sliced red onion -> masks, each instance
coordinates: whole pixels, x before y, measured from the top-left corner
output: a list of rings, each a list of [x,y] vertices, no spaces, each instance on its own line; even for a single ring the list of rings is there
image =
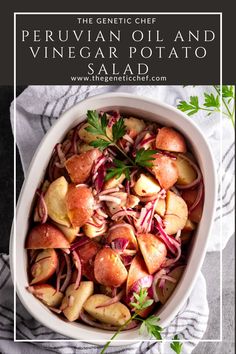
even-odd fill
[[[62,150],[62,146],[59,142],[56,146],[56,149],[59,160],[62,167],[64,167],[64,165],[66,161],[65,155],[64,154]]]
[[[60,289],[61,292],[64,292],[68,285],[70,281],[72,273],[71,266],[71,264],[69,256],[66,254],[64,254],[65,259],[66,263],[67,270],[66,277],[63,284]]]
[[[100,196],[108,194],[115,192],[119,192],[119,188],[115,187],[116,188],[111,188],[104,190],[103,191],[99,193],[99,197]]]
[[[77,275],[74,288],[77,289],[79,286],[81,280],[82,272],[81,263],[78,253],[75,251],[72,252],[74,262],[77,269]]]
[[[113,215],[111,219],[114,220],[118,219],[120,217],[131,216],[135,218],[138,216],[138,213],[132,210],[128,210],[122,209],[122,210],[115,213]]]
[[[87,236],[84,236],[80,237],[80,240],[72,244],[71,243],[70,250],[73,251],[77,248],[82,246],[87,243],[91,241],[90,240]]]
[[[121,256],[122,260],[122,261],[125,266],[126,267],[130,265],[133,259],[133,256],[129,255],[127,255],[123,253]]]
[[[126,249],[129,243],[129,240],[128,240],[124,238],[118,238],[114,239],[111,243],[111,248],[114,250],[122,252]]]
[[[76,187],[77,188],[84,187],[88,187],[88,184],[82,183],[81,184],[77,184]]]
[[[199,184],[202,179],[202,175],[200,170],[196,163],[194,163],[191,159],[186,156],[182,154],[179,154],[179,156],[185,160],[193,167],[196,172],[197,176],[195,180],[192,182],[186,185],[176,184],[176,187],[180,189],[188,189],[193,187]]]
[[[126,249],[123,251],[123,255],[134,256],[137,252],[136,248],[135,250],[133,249]]]
[[[147,133],[147,130],[144,130],[140,132],[137,136],[135,140],[134,147],[134,149],[137,149],[137,147]]]
[[[134,144],[134,140],[127,134],[126,133],[123,137],[123,139],[127,140],[129,143],[133,145]]]
[[[61,262],[59,270],[57,274],[56,283],[56,291],[59,292],[60,288],[60,284],[62,273],[64,269],[65,265],[65,258],[63,258]]]
[[[169,189],[177,195],[180,196],[180,194],[177,188],[173,186],[174,187],[172,187]]]
[[[101,155],[96,161],[94,165],[93,171],[92,172],[93,174],[97,172],[100,167],[104,164],[105,164],[106,160],[106,157],[103,155]]]
[[[157,283],[159,279],[161,279],[162,276],[166,274],[166,270],[164,269],[162,269],[158,271],[154,276],[152,284],[153,296],[155,302],[158,302],[159,300],[156,288],[157,287]]]
[[[100,166],[98,170],[95,174],[93,179],[96,191],[99,192],[102,190],[104,183],[105,179],[106,171],[105,165],[101,165],[103,166]]]
[[[159,196],[159,194],[155,194],[155,195],[147,197],[139,197],[140,201],[143,202],[149,202],[154,200],[158,198]]]
[[[190,206],[188,211],[189,213],[195,209],[200,202],[203,196],[203,183],[200,183],[197,195],[195,200],[191,206]]]
[[[164,267],[169,267],[176,263],[179,259],[181,256],[181,246],[178,242],[177,244],[179,244],[176,247],[177,250],[177,254],[175,258],[167,259],[163,264]]]
[[[118,294],[110,299],[104,303],[98,306],[95,307],[98,308],[106,307],[115,303],[119,302],[121,300],[125,293],[125,291],[123,288]]]
[[[85,323],[95,328],[98,328],[106,330],[115,331],[119,330],[120,327],[113,326],[108,324],[97,322],[96,320],[86,313],[82,311],[80,314],[80,319]],[[129,330],[134,328],[138,326],[138,321],[131,321],[126,327],[121,330]]]
[[[162,278],[162,279],[167,280],[173,283],[176,283],[177,280],[173,277],[171,277],[167,275],[163,275]]]
[[[104,218],[108,218],[108,216],[101,208],[97,208],[99,209],[96,209],[96,213],[100,216]]]
[[[143,288],[147,288],[151,287],[153,280],[153,276],[151,275],[147,275],[137,280],[132,286],[130,290],[130,293],[137,292],[135,293],[139,293],[140,289]]]
[[[134,230],[134,229],[132,225],[125,223],[121,223],[119,224],[113,225],[110,229],[109,227],[109,232],[111,232],[111,231],[120,227],[125,227],[131,229],[133,232]]]
[[[38,206],[38,214],[41,220],[41,223],[44,224],[47,220],[48,216],[48,212],[46,202],[45,203],[43,192],[42,192],[38,190],[36,192],[39,197]]]
[[[90,225],[98,229],[102,228],[103,227],[103,223],[101,224],[96,224],[92,222],[88,221],[87,220],[86,224]]]
[[[121,199],[114,196],[108,195],[110,196],[106,195],[101,195],[103,196],[99,196],[99,200],[101,201],[105,201],[112,202],[119,205],[120,203],[121,205]]]
[[[140,148],[144,146],[145,144],[155,141],[156,137],[155,139],[155,136],[151,136],[151,137],[144,139],[139,143],[138,147],[140,147]]]
[[[52,311],[58,314],[59,314],[63,311],[62,310],[51,306],[47,307]]]
[[[178,158],[173,154],[172,153],[165,151],[162,150],[158,151],[158,153],[166,156],[172,159],[176,160]]]

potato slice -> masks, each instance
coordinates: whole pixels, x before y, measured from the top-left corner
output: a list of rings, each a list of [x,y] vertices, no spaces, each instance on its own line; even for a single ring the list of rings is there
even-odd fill
[[[177,183],[181,185],[187,185],[191,183],[196,179],[197,175],[195,170],[194,169],[187,160],[178,155],[176,161],[178,173],[178,178]]]
[[[129,249],[133,249],[137,250],[138,248],[137,241],[134,232],[131,228],[121,224],[120,226],[113,229],[109,232],[107,239],[107,243],[109,244],[114,240],[118,238],[123,238],[129,241],[127,248]]]
[[[88,242],[80,247],[78,247],[76,251],[79,255],[81,261],[82,267],[82,275],[86,277],[86,278],[90,280],[95,281],[94,270],[94,263],[95,257],[99,250],[100,250],[101,246],[100,244],[92,240],[89,240]]]
[[[82,143],[78,144],[78,151],[79,153],[83,153],[93,149],[94,147],[85,143]]]
[[[157,194],[160,190],[161,189],[159,184],[158,183],[153,177],[145,175],[146,174],[141,174],[135,184],[133,188],[134,188],[134,192],[139,196],[151,196]]]
[[[55,288],[48,284],[39,284],[41,285],[37,285],[31,286],[29,287],[29,291],[36,297],[46,305],[51,307],[55,307],[59,306],[63,298],[63,293],[59,292],[60,291],[57,292]]]
[[[190,220],[196,223],[199,223],[201,219],[202,215],[204,202],[204,198],[202,198],[196,207],[190,212],[189,217]],[[192,205],[196,199],[198,192],[197,188],[193,190],[184,190],[182,193],[182,197],[185,201],[189,208]]]
[[[156,160],[153,160],[153,167],[151,168],[152,172],[155,176],[159,183],[162,188],[167,189],[171,188],[177,181],[178,177],[178,172],[177,168],[176,161],[169,157],[162,154],[157,154],[154,156]]]
[[[126,206],[127,200],[127,193],[123,192],[114,192],[116,193],[112,193],[112,196],[119,198],[121,200],[120,204],[118,204],[114,202],[107,201],[106,204],[109,210],[112,215],[121,210],[121,206],[122,207]]]
[[[39,253],[35,260],[35,262],[31,268],[31,273],[33,277],[32,281],[30,282],[31,286],[33,284],[45,282],[47,280],[54,274],[58,265],[58,259],[57,254],[54,249],[46,249]]]
[[[156,213],[162,217],[164,217],[166,209],[166,203],[165,199],[159,199],[156,205],[155,209]]]
[[[55,223],[55,226],[62,231],[65,236],[69,242],[70,243],[72,243],[75,239],[77,234],[79,233],[80,229],[79,227],[72,227],[74,226],[69,227]]]
[[[63,233],[55,227],[49,224],[45,223],[46,224],[41,224],[36,226],[31,229],[28,236],[26,240],[26,248],[29,249],[39,249],[60,248],[68,248],[71,246],[70,245],[66,238],[65,238]]]
[[[103,190],[104,190],[117,187],[123,182],[125,178],[125,174],[122,173],[120,177],[118,178],[114,177],[110,179],[104,183]]]
[[[86,182],[90,175],[93,166],[96,161],[102,154],[97,148],[94,148],[90,150],[82,153],[78,155],[75,155],[71,156],[67,161],[66,159],[65,166],[67,171],[70,177],[72,182],[78,184]]]
[[[178,266],[167,275],[173,278],[176,279],[176,283],[171,282],[167,280],[166,279],[164,287],[162,290],[158,285],[159,285],[159,281],[157,284],[157,293],[159,299],[162,304],[165,304],[173,292],[177,285],[185,269],[185,266]]]
[[[48,214],[51,219],[59,224],[69,227],[71,226],[71,224],[67,214],[66,203],[66,197],[68,189],[68,183],[64,177],[63,176],[58,178],[50,184],[46,193],[44,197],[45,202],[47,206]]]
[[[86,301],[84,305],[84,309],[93,317],[98,320],[104,323],[110,324],[116,326],[120,326],[124,325],[124,323],[130,319],[131,315],[129,310],[125,305],[120,302],[104,307],[97,308],[97,306],[101,305],[105,303],[112,298],[102,294],[96,294],[94,295],[93,295]]]
[[[127,118],[125,118],[124,121],[126,127],[130,133],[130,135],[133,139],[134,138],[145,128],[145,124],[143,120],[131,117]]]
[[[90,218],[93,214],[94,199],[90,188],[84,186],[80,186],[76,187],[74,184],[69,184],[67,193],[66,198],[66,202],[67,212],[70,220],[73,227],[80,227],[84,225]]]
[[[149,276],[148,269],[147,271],[146,265],[141,255],[139,254],[137,254],[132,261],[129,269],[127,281],[126,286],[126,293],[128,294],[134,283],[138,280],[144,277]]]
[[[184,227],[187,221],[188,215],[188,210],[187,206],[185,202],[181,197],[170,191],[167,192],[166,201],[166,212],[164,217],[165,231],[170,235],[175,234],[178,230],[182,230]]]
[[[156,139],[156,148],[161,150],[165,150],[175,152],[180,152],[185,153],[187,150],[185,140],[183,136],[178,132],[172,128],[166,127],[162,127],[164,128],[159,129]]]
[[[102,235],[106,232],[107,228],[107,224],[105,223],[102,224],[101,227],[96,227],[94,222],[92,218],[91,220],[91,224],[86,223],[83,227],[83,230],[86,236],[90,238],[96,237],[100,235]]]
[[[103,285],[108,286],[120,287],[126,280],[127,278],[127,271],[119,256],[115,251],[108,247],[105,247],[99,251],[96,256],[94,264],[94,272],[97,282]]]
[[[137,237],[139,246],[145,262],[148,270],[149,274],[152,274],[159,270],[161,265],[165,260],[166,259],[167,251],[165,244],[161,241],[155,236],[151,234],[138,234]]]
[[[183,232],[187,232],[195,230],[196,226],[195,223],[194,223],[189,219],[187,219],[186,223],[183,229],[182,230]]]
[[[62,309],[64,314],[69,321],[74,321],[78,319],[84,304],[89,297],[93,294],[94,290],[94,285],[92,281],[82,281],[79,286],[78,289],[75,289],[75,285],[74,283],[70,285],[69,286],[66,291],[65,297],[64,297],[61,305],[61,309]]]

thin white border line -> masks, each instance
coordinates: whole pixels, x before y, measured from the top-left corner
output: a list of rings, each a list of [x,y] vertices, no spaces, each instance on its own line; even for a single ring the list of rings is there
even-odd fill
[[[95,346],[97,345],[92,342],[90,343],[90,340],[66,340],[60,339],[52,340],[54,339],[48,340],[47,339],[31,340],[18,339],[14,341],[17,342],[62,342],[82,342],[90,344],[95,344],[93,345]],[[138,340],[127,340],[115,339],[116,343],[117,341],[122,342],[128,342],[130,343],[132,341],[134,344],[138,342],[152,342],[154,343],[159,342],[161,343],[168,342],[172,343],[173,341],[172,339],[168,339],[156,340],[152,339],[148,340],[144,340],[142,339],[138,341]],[[207,342],[205,343],[212,342],[223,342],[219,339],[215,340],[199,340],[195,339],[189,340],[183,340],[179,339],[178,341],[182,343],[186,343],[193,342],[197,341],[198,343],[201,342]],[[102,344],[108,341],[106,340],[96,340],[96,342],[101,342],[101,344]],[[115,348],[115,346],[111,346],[114,348]]]
[[[14,341],[16,341],[16,249],[15,245],[16,235],[16,14],[14,14],[14,70],[14,106],[13,104],[14,110],[14,117],[13,128],[14,132],[13,136],[14,142],[14,191],[14,212],[13,229],[13,233],[14,237],[13,242],[13,257],[14,261],[13,268],[13,273],[14,295]]]
[[[222,108],[223,110],[222,103],[223,105],[222,98],[222,87],[223,81],[222,83],[223,77],[222,73],[223,71],[223,65],[222,61],[223,57],[222,52],[223,54],[222,41],[222,13],[220,16],[220,100],[221,104],[220,109],[220,162],[221,160],[220,167],[220,206],[221,210],[220,219],[220,233],[219,231],[220,237],[220,338],[222,342],[223,324],[223,304],[222,299],[223,295],[222,290],[223,292],[223,276],[222,278],[223,261],[222,240],[222,226],[223,204],[223,168],[222,164],[223,154],[223,116],[222,118],[223,113]]]
[[[14,120],[13,124],[14,138],[14,207],[13,234],[14,238],[13,243],[13,256],[14,260],[13,271],[14,299],[14,342],[86,342],[91,343],[87,340],[65,339],[54,340],[52,339],[43,340],[45,339],[16,339],[16,251],[15,247],[16,231],[16,15],[64,15],[66,14],[71,15],[77,14],[84,15],[129,15],[181,15],[179,14],[188,15],[220,15],[220,85],[222,88],[222,12],[182,12],[175,13],[165,12],[130,12],[121,13],[119,12],[95,12],[91,13],[83,12],[35,12],[34,13],[28,12],[14,12],[14,106]],[[220,328],[220,339],[201,339],[197,342],[222,342],[222,237],[220,237],[221,248],[220,257]],[[222,187],[222,141],[223,141],[222,134],[222,91],[221,93],[221,111],[220,115],[221,121],[221,144],[220,148],[221,162],[221,177],[220,182]],[[148,340],[141,339],[145,342],[172,342],[172,340],[162,340],[162,341],[147,339]],[[222,189],[221,187],[221,215],[220,236],[222,233]],[[180,342],[192,342],[195,340],[182,340]],[[115,341],[126,342],[131,340],[125,340],[119,339]],[[96,342],[104,343],[107,340],[96,340]],[[137,339],[132,342],[136,343]]]
[[[165,15],[222,15],[222,12],[14,12],[14,14],[19,15],[70,15],[76,14],[87,15],[140,15],[156,15],[154,14]]]

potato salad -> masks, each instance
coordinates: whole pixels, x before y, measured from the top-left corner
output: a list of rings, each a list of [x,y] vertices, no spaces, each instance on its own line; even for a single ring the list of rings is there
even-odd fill
[[[204,199],[204,184],[201,171],[184,135],[172,127],[129,115],[115,110],[106,112],[89,110],[85,120],[66,133],[65,138],[54,147],[43,181],[32,198],[33,204],[32,216],[25,245],[28,259],[28,291],[64,321],[78,321],[90,326],[112,331],[117,329],[128,330],[139,325],[138,318],[145,318],[156,313],[167,301],[174,291],[184,271],[188,260],[189,248],[202,214]],[[145,301],[145,306],[140,306],[139,300]]]

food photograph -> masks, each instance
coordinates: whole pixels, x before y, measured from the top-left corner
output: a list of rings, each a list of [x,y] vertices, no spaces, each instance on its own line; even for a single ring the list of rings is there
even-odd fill
[[[13,87],[1,87],[1,116],[5,122],[1,150],[2,165],[6,165],[6,171],[1,177],[3,190],[6,178],[16,193],[16,205],[13,224],[13,202],[10,198],[6,206],[1,202],[1,215],[5,240],[1,241],[0,274],[0,318],[1,353],[89,353],[161,354],[234,353],[234,324],[231,313],[234,300],[234,129],[235,93],[234,86],[74,86],[18,86],[13,98]],[[12,160],[8,161],[5,152],[10,144]],[[7,188],[1,192],[4,200],[7,193]],[[13,152],[13,136],[16,145]],[[16,167],[13,174],[13,161]]]

